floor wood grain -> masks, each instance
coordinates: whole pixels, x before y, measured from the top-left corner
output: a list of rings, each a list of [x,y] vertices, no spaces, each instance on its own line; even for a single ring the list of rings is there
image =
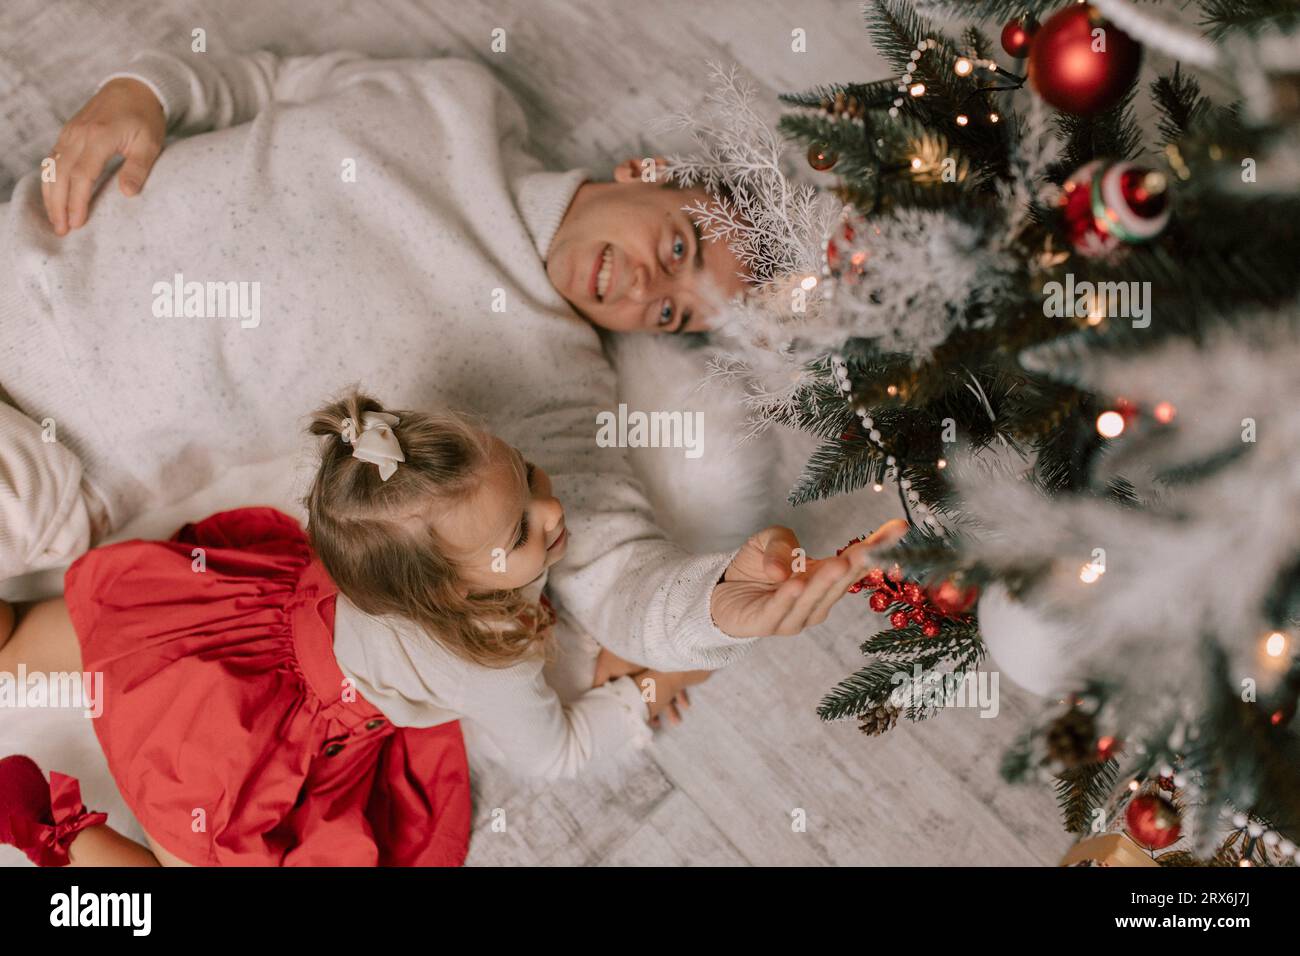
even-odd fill
[[[850,598],[818,632],[797,639],[765,641],[751,658],[700,687],[685,725],[669,730],[618,779],[526,788],[489,772],[478,778],[472,864],[743,865],[1041,864],[1054,862],[1068,843],[1045,791],[1008,789],[997,777],[998,758],[1033,702],[1004,683],[998,718],[958,710],[878,739],[863,738],[851,724],[821,725],[813,711],[823,692],[860,663],[857,646],[880,622]],[[288,54],[348,47],[378,56],[464,55],[490,63],[525,105],[538,154],[555,167],[585,166],[603,174],[621,157],[666,151],[678,143],[656,139],[650,131],[657,118],[703,100],[707,60],[735,62],[753,77],[766,97],[832,80],[869,80],[888,73],[867,42],[855,2],[848,0],[616,3],[597,0],[479,0],[313,0],[311,4],[257,0],[155,2],[148,0],[5,0],[0,21],[0,193],[40,161],[58,132],[102,77],[145,46],[186,47],[192,29],[205,28],[211,51],[269,47]],[[823,503],[786,516],[813,549],[830,549],[891,514],[890,503],[866,498]],[[507,52],[494,54],[487,45],[494,27],[507,30]],[[791,32],[806,30],[807,53],[791,52]],[[0,744],[12,748],[26,743],[11,725]],[[786,477],[793,480],[800,459],[793,438]]]

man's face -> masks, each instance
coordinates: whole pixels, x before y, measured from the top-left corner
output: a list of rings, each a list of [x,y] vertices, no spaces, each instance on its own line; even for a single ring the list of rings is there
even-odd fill
[[[545,265],[551,282],[580,315],[597,326],[613,331],[688,332],[704,331],[720,306],[744,289],[743,267],[724,241],[704,241],[696,224],[683,207],[710,200],[706,191],[640,181],[640,161],[632,160],[617,169],[614,182],[589,182],[579,188],[555,236]]]

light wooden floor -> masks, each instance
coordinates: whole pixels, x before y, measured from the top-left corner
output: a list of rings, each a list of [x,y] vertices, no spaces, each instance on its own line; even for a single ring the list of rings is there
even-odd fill
[[[1053,863],[1068,843],[1046,791],[1009,789],[996,775],[999,758],[1033,701],[1003,683],[999,718],[982,720],[972,711],[953,711],[928,724],[903,726],[883,739],[863,738],[852,724],[822,725],[813,711],[823,692],[858,664],[857,644],[878,625],[861,600],[847,599],[820,632],[797,639],[766,641],[752,657],[700,687],[686,725],[666,732],[618,783],[574,783],[528,789],[489,773],[478,780],[477,825],[471,864],[1023,865]],[[302,1],[4,0],[0,25],[0,195],[35,164],[99,79],[144,46],[186,45],[192,28],[206,28],[211,50],[268,47],[290,54],[349,47],[378,56],[458,55],[488,61],[518,95],[530,115],[537,152],[554,167],[584,166],[602,172],[616,159],[665,149],[648,134],[654,119],[702,98],[707,59],[736,62],[771,95],[832,80],[875,79],[887,73],[866,40],[855,2],[759,0],[632,2],[487,0],[318,0]],[[889,515],[887,502],[839,500],[788,517],[814,553],[835,547]],[[489,33],[497,26],[507,29],[508,52],[489,53]],[[794,28],[807,30],[808,53],[789,51]],[[492,811],[505,810],[505,832],[492,830]],[[806,832],[794,832],[795,811],[806,814]]]

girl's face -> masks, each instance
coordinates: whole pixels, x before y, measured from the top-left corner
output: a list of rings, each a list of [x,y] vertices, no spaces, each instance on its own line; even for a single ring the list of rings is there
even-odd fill
[[[435,518],[439,533],[448,544],[448,556],[460,565],[462,582],[468,593],[496,590],[512,590],[525,586],[564,556],[568,539],[562,505],[552,494],[550,479],[542,469],[526,461],[518,451],[496,437],[489,437],[490,455],[480,475],[480,486],[468,497]]]

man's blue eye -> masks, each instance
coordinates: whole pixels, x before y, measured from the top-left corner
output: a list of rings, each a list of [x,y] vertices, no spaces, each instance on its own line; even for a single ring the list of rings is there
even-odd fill
[[[666,325],[672,322],[673,309],[671,304],[665,304],[662,308],[660,314],[660,325]]]
[[[675,258],[680,258],[684,256],[686,251],[686,247],[684,241],[678,236],[673,245],[673,254]]]

